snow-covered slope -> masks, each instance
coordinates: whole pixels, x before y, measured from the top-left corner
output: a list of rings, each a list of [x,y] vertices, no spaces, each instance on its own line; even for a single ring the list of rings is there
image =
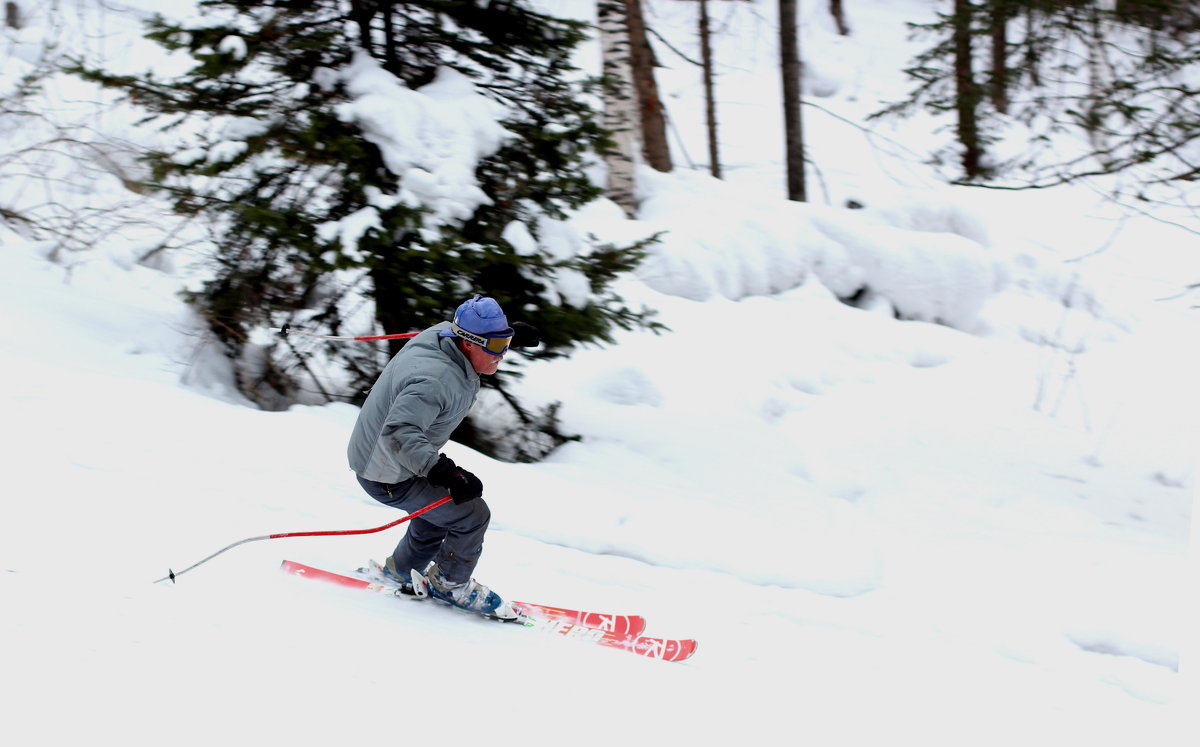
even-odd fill
[[[242,545],[166,585],[150,582],[240,539],[280,532],[377,527],[397,517],[358,490],[343,455],[356,410],[346,404],[263,413],[242,404],[175,291],[194,279],[185,256],[149,269],[113,247],[46,260],[50,248],[0,227],[0,369],[4,370],[0,581],[6,743],[50,746],[105,738],[131,745],[483,742],[1026,745],[1183,745],[1180,670],[1194,580],[1185,577],[1197,440],[1195,312],[1173,294],[1200,277],[1189,234],[1140,215],[1121,216],[1087,192],[989,195],[939,188],[917,157],[936,137],[912,126],[873,135],[813,109],[809,139],[827,197],[802,206],[782,201],[773,68],[773,3],[720,5],[719,86],[729,177],[722,185],[695,171],[643,175],[644,214],[629,222],[604,202],[581,212],[575,226],[615,240],[670,231],[644,268],[620,287],[627,300],[657,308],[670,333],[620,334],[619,345],[528,368],[519,392],[532,403],[560,401],[564,428],[584,436],[537,465],[502,464],[454,444],[449,454],[481,476],[495,517],[478,578],[514,598],[646,615],[650,634],[698,638],[701,650],[686,664],[666,664],[538,635],[423,605],[298,581],[276,572],[283,557],[342,571],[389,552],[399,531],[348,537],[270,540]],[[834,36],[822,3],[803,2],[810,92],[828,110],[855,121],[901,84],[897,69],[911,52],[902,24],[932,11],[927,2],[850,2],[853,37]],[[688,154],[702,153],[698,72],[662,48],[664,93]],[[649,19],[679,50],[694,49],[692,4],[654,0]],[[541,5],[586,18],[588,3],[546,0]],[[94,197],[101,204],[124,200],[114,182]],[[866,284],[855,308],[836,300]]]

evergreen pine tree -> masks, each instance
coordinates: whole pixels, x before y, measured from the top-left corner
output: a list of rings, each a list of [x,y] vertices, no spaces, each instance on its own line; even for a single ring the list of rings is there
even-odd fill
[[[584,25],[544,16],[510,0],[411,0],[270,0],[261,2],[204,0],[202,21],[180,25],[158,18],[147,35],[168,49],[188,52],[196,64],[181,77],[123,76],[75,68],[83,76],[124,90],[160,123],[194,132],[190,147],[150,155],[156,187],[171,193],[175,210],[211,220],[216,251],[214,277],[190,297],[236,364],[241,389],[264,407],[277,408],[296,402],[335,398],[361,399],[396,345],[386,352],[366,345],[310,344],[292,338],[254,345],[251,332],[287,323],[334,334],[410,331],[451,317],[456,306],[474,291],[492,295],[514,317],[543,330],[542,358],[564,355],[577,344],[611,340],[612,328],[657,327],[647,310],[631,311],[610,288],[617,276],[632,269],[643,255],[644,243],[619,248],[582,239],[570,254],[542,233],[558,231],[567,211],[599,196],[585,172],[586,159],[607,143],[586,96],[590,89],[568,62],[571,51],[584,37]],[[467,215],[455,215],[414,196],[364,123],[346,116],[348,68],[374,65],[412,91],[453,74],[467,77],[504,112],[501,123],[512,136],[478,163],[475,178],[481,192]],[[524,426],[561,441],[550,418],[529,414],[505,393]],[[375,330],[346,329],[348,317],[361,326],[354,298],[373,300]],[[361,215],[369,226],[348,243],[331,225]],[[533,238],[514,246],[504,232],[518,220]],[[564,276],[583,288],[568,296],[556,288]],[[343,376],[332,382],[322,360],[335,363]],[[517,458],[534,458],[546,448],[516,452]]]

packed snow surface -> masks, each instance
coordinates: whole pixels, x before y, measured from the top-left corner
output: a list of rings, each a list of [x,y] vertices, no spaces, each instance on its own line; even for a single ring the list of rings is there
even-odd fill
[[[864,115],[907,90],[900,71],[916,50],[903,22],[932,17],[930,2],[847,2],[853,35],[837,36],[824,3],[801,3],[807,86],[806,135],[818,180],[810,204],[783,200],[773,4],[758,0],[715,8],[724,181],[706,176],[699,71],[657,40],[664,100],[677,130],[675,173],[640,172],[637,219],[600,200],[561,225],[505,229],[517,250],[572,251],[583,234],[621,242],[664,232],[645,264],[618,286],[627,302],[654,308],[669,331],[619,333],[616,346],[580,349],[570,359],[526,365],[516,392],[532,406],[560,401],[563,430],[582,436],[536,464],[504,464],[452,442],[448,455],[481,477],[494,520],[476,577],[509,598],[647,616],[650,635],[697,638],[697,656],[675,665],[525,631],[436,607],[292,579],[276,570],[285,557],[342,573],[389,553],[403,529],[353,536],[259,540],[238,546],[168,583],[151,583],[240,540],[284,532],[376,528],[398,517],[363,494],[346,466],[345,445],[357,411],[345,403],[260,412],[234,393],[226,367],[177,293],[197,281],[195,258],[151,252],[170,217],[165,204],[133,199],[107,171],[72,178],[77,200],[145,221],[109,226],[87,250],[34,238],[0,222],[0,329],[5,495],[0,521],[4,742],[19,746],[111,741],[130,745],[450,743],[921,745],[1186,745],[1182,671],[1196,581],[1186,574],[1197,446],[1196,300],[1184,288],[1200,280],[1195,221],[1122,210],[1085,186],[1030,194],[944,188],[920,159],[946,136],[926,121],[859,127]],[[403,173],[403,193],[377,198],[426,200],[451,222],[481,202],[470,166],[506,136],[469,80],[448,72],[426,90],[408,90],[364,58],[338,72],[358,97],[344,109]],[[194,11],[181,0],[169,3],[83,4],[76,24],[99,23],[109,34],[85,39],[124,68],[179,63],[136,36],[143,11]],[[45,100],[54,117],[92,116],[97,130],[148,143],[125,105],[86,110],[78,84],[57,77]],[[647,20],[674,48],[696,57],[695,4],[650,0]],[[6,36],[2,94],[33,61],[50,17],[31,12],[31,25]],[[2,170],[0,205],[35,211],[41,199]],[[346,241],[371,226],[371,209],[323,230]],[[547,12],[590,19],[583,0],[542,0]],[[40,136],[3,121],[13,151]],[[226,127],[230,154],[250,130]],[[564,299],[582,292],[570,276],[561,278]],[[244,55],[239,37],[225,38],[222,50]]]

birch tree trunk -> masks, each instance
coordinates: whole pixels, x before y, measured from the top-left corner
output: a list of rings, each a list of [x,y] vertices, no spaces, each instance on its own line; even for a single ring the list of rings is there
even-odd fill
[[[632,82],[629,36],[624,3],[620,0],[597,0],[597,23],[601,45],[603,82],[602,88],[603,106],[602,124],[611,134],[613,145],[603,153],[607,169],[607,195],[632,218],[636,211],[635,168],[640,122],[637,99]]]

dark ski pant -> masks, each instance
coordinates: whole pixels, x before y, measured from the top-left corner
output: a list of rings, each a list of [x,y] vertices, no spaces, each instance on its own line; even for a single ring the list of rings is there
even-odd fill
[[[482,553],[483,539],[490,521],[490,511],[484,499],[480,498],[463,504],[447,503],[406,523],[407,531],[391,554],[398,572],[406,576],[412,568],[422,572],[430,560],[435,561],[442,575],[452,583],[466,582],[470,579]],[[356,475],[358,481],[369,496],[382,503],[409,513],[420,509],[446,495],[447,491],[432,485],[422,476],[399,483],[384,483],[372,481]]]

